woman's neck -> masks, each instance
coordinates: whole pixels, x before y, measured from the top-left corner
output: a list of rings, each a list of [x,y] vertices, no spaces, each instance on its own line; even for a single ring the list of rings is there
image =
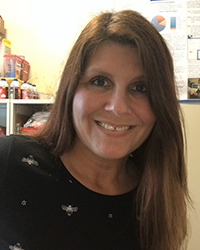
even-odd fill
[[[132,166],[128,157],[123,159],[117,160],[103,159],[99,157],[93,157],[89,154],[82,153],[82,151],[77,151],[75,147],[72,150],[65,154],[61,156],[61,160],[67,169],[72,175],[78,181],[85,186],[93,191],[103,194],[110,195],[117,195],[125,193],[130,191],[134,189],[137,185],[138,175],[136,167]]]

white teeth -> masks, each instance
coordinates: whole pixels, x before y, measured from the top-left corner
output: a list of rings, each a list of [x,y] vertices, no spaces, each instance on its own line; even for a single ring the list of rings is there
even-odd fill
[[[101,126],[105,128],[106,129],[111,130],[115,130],[115,127],[102,123]]]
[[[120,131],[127,130],[131,127],[126,126],[126,127],[119,128],[115,128],[116,131]]]
[[[113,130],[118,131],[122,131],[130,129],[130,126],[120,127],[114,127],[110,125],[104,123],[98,122],[99,125],[104,128],[110,130],[115,131]]]

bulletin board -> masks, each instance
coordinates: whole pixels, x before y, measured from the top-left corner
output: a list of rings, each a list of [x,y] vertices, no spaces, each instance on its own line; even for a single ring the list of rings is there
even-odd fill
[[[166,41],[173,56],[175,71],[176,81],[178,92],[177,90],[178,99],[182,102],[200,102],[200,0],[149,0],[148,5],[145,9],[143,5],[140,12],[154,25]]]

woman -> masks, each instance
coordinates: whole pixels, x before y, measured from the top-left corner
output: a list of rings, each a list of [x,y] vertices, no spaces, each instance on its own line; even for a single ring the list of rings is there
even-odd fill
[[[14,136],[0,138],[1,152],[0,160],[6,165],[1,169],[1,196],[0,237],[1,249],[15,249],[16,245],[19,249],[110,249],[177,250],[184,246],[187,235],[187,202],[189,201],[184,154],[184,143],[182,129],[182,117],[175,90],[172,58],[162,37],[148,21],[137,12],[130,10],[124,10],[115,13],[107,12],[99,14],[88,23],[79,36],[72,49],[63,72],[58,93],[49,118],[44,128],[32,137]]]

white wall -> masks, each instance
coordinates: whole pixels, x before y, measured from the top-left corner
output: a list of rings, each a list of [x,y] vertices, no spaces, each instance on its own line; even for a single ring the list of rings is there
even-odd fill
[[[108,0],[95,1],[87,0],[82,1],[78,0],[74,0],[67,4],[67,1],[59,0],[54,1],[34,0],[22,0],[18,1],[14,0],[0,0],[0,14],[4,18],[7,31],[7,37],[12,43],[12,53],[25,55],[26,59],[30,62],[31,68],[30,76],[37,85],[40,91],[52,91],[56,88],[56,84],[62,71],[63,63],[68,53],[73,42],[79,33],[80,30],[93,14],[101,10],[112,9],[116,10],[130,7],[140,11],[149,0],[128,0],[124,1]],[[195,203],[196,212],[191,212],[192,236],[189,245],[189,250],[200,250],[200,244],[200,192],[200,137],[199,129],[200,119],[200,104],[182,104],[186,119],[188,143],[188,163],[189,185],[192,197]]]

